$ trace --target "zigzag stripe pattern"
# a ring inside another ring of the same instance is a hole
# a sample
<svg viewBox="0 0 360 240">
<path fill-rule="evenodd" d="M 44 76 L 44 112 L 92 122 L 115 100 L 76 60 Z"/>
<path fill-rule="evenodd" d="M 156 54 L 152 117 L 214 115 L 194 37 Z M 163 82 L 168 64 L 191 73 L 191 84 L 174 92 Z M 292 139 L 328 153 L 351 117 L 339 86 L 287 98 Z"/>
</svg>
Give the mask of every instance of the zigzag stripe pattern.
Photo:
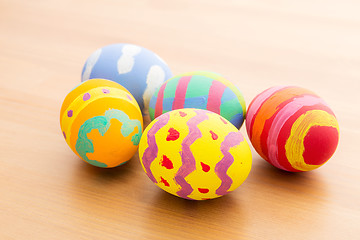
<svg viewBox="0 0 360 240">
<path fill-rule="evenodd" d="M 187 196 L 193 191 L 192 186 L 184 179 L 196 169 L 196 162 L 194 157 L 191 151 L 190 146 L 198 139 L 202 137 L 202 132 L 198 129 L 197 125 L 203 121 L 208 119 L 207 115 L 199 111 L 195 111 L 197 115 L 190 119 L 187 123 L 189 129 L 189 133 L 184 139 L 182 145 L 181 160 L 182 158 L 182 165 L 178 171 L 175 176 L 175 180 L 177 184 L 181 186 L 181 188 L 177 193 L 181 198 L 192 199 Z"/>
<path fill-rule="evenodd" d="M 145 149 L 144 154 L 142 160 L 146 173 L 151 180 L 155 183 L 157 183 L 157 181 L 153 175 L 150 169 L 151 164 L 156 158 L 158 154 L 158 147 L 156 141 L 155 134 L 163 127 L 168 123 L 170 116 L 169 114 L 164 114 L 163 117 L 158 120 L 147 133 L 147 138 L 148 148 Z"/>
<path fill-rule="evenodd" d="M 227 193 L 233 182 L 233 181 L 227 174 L 227 172 L 229 168 L 233 163 L 234 162 L 234 158 L 230 152 L 229 152 L 231 148 L 239 145 L 244 139 L 241 133 L 239 132 L 230 132 L 225 138 L 221 145 L 220 149 L 224 156 L 221 161 L 220 161 L 216 164 L 215 171 L 216 175 L 220 178 L 222 182 L 220 186 L 216 191 L 216 194 L 220 195 L 224 195 Z"/>
</svg>

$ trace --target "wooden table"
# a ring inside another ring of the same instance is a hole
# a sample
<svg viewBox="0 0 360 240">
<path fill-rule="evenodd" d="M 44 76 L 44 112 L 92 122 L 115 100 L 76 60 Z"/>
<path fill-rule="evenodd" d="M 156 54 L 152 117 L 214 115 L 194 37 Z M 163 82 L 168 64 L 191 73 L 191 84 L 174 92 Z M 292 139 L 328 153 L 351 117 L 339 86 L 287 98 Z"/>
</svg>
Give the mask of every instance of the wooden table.
<svg viewBox="0 0 360 240">
<path fill-rule="evenodd" d="M 60 1 L 42 0 L 36 1 L 0 0 L 0 239 L 247 239 L 360 239 L 360 163 L 356 149 L 359 149 L 360 129 L 359 93 L 360 85 L 360 2 L 355 0 L 271 1 L 217 1 L 213 0 L 183 1 L 155 0 L 151 1 L 99 0 Z M 253 152 L 253 165 L 251 173 L 243 185 L 231 194 L 215 200 L 198 202 L 183 200 L 164 192 L 152 183 L 143 172 L 137 155 L 126 165 L 113 169 L 102 169 L 90 166 L 79 159 L 64 142 L 59 125 L 59 111 L 64 97 L 80 80 L 81 71 L 86 58 L 97 48 L 116 42 L 134 43 L 153 50 L 166 60 L 175 74 L 196 70 L 208 70 L 220 73 L 240 86 L 248 104 L 261 91 L 273 85 L 297 85 L 314 91 L 329 103 L 336 114 L 340 125 L 341 137 L 337 151 L 327 164 L 312 172 L 293 174 L 275 169 Z"/>
</svg>

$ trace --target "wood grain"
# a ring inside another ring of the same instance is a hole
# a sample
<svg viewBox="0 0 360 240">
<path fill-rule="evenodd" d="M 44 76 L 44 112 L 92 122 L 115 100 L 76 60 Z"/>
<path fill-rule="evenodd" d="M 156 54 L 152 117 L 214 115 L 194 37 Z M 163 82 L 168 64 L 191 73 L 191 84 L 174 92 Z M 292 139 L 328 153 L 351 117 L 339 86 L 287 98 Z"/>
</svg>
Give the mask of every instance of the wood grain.
<svg viewBox="0 0 360 240">
<path fill-rule="evenodd" d="M 269 0 L 243 1 L 188 0 L 180 1 L 158 0 L 154 1 L 96 0 L 61 1 L 49 0 L 30 1 L 12 0 L 0 0 L 0 239 L 240 239 L 360 239 L 360 165 L 357 152 L 360 129 L 359 93 L 360 87 L 360 2 L 353 0 L 319 0 L 291 1 Z M 208 70 L 221 73 L 238 85 L 244 94 L 248 104 L 261 91 L 273 85 L 297 85 L 314 91 L 328 102 L 338 117 L 341 134 L 340 144 L 332 159 L 324 166 L 312 172 L 293 174 L 277 170 L 264 161 L 253 150 L 253 167 L 249 177 L 241 187 L 229 195 L 216 200 L 196 202 L 179 199 L 164 192 L 153 184 L 142 171 L 137 154 L 127 165 L 114 169 L 99 169 L 86 164 L 76 157 L 63 140 L 59 125 L 59 112 L 62 101 L 66 95 L 80 80 L 81 69 L 87 57 L 97 48 L 115 42 L 134 43 L 153 50 L 166 60 L 175 74 L 196 70 Z"/>
</svg>

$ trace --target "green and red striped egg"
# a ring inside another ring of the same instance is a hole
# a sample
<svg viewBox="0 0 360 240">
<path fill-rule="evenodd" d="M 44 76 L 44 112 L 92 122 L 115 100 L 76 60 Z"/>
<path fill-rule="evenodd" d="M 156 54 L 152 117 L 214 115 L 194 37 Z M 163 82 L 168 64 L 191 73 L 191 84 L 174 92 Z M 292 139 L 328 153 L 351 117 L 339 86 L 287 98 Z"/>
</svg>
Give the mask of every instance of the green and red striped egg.
<svg viewBox="0 0 360 240">
<path fill-rule="evenodd" d="M 196 71 L 178 75 L 164 82 L 158 90 L 156 90 L 150 101 L 149 112 L 151 120 L 152 120 L 164 113 L 175 109 L 190 108 L 205 109 L 221 115 L 239 129 L 243 123 L 246 115 L 246 105 L 242 94 L 238 88 L 232 83 L 220 75 L 215 73 L 202 71 Z"/>
<path fill-rule="evenodd" d="M 247 116 L 246 127 L 249 138 L 253 146 L 260 156 L 277 168 L 292 172 L 310 171 L 323 165 L 332 156 L 336 149 L 339 138 L 339 127 L 334 113 L 324 101 L 314 93 L 303 88 L 290 86 L 276 86 L 268 89 L 256 96 L 249 106 Z"/>
<path fill-rule="evenodd" d="M 203 200 L 216 198 L 224 195 L 234 190 L 242 184 L 247 177 L 251 168 L 252 158 L 250 148 L 248 144 L 236 127 L 219 115 L 209 111 L 198 109 L 181 109 L 171 111 L 163 114 L 150 123 L 143 133 L 139 146 L 139 157 L 144 170 L 148 177 L 158 186 L 164 190 L 172 194 L 185 199 L 196 200 Z"/>
</svg>

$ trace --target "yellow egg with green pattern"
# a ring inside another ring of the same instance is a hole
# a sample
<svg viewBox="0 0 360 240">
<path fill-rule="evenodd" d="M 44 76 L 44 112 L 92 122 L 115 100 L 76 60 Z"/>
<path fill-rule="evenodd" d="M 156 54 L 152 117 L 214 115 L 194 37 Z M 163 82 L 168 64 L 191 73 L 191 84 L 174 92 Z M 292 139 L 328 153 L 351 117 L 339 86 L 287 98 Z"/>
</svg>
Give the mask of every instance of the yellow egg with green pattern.
<svg viewBox="0 0 360 240">
<path fill-rule="evenodd" d="M 139 142 L 142 134 L 143 122 L 141 111 L 134 97 L 121 85 L 111 81 L 102 79 L 93 79 L 84 82 L 77 86 L 68 94 L 63 102 L 60 113 L 60 124 L 65 140 L 72 150 L 81 158 L 88 163 L 98 167 L 109 168 L 118 166 L 128 161 L 137 151 Z"/>
<path fill-rule="evenodd" d="M 180 109 L 165 113 L 156 118 L 145 130 L 141 139 L 139 147 L 139 155 L 141 163 L 146 174 L 157 186 L 170 193 L 185 199 L 198 200 L 213 199 L 224 195 L 234 190 L 242 184 L 247 177 L 251 168 L 252 158 L 250 148 L 248 144 L 236 127 L 224 118 L 217 114 L 206 110 L 196 109 Z"/>
</svg>

